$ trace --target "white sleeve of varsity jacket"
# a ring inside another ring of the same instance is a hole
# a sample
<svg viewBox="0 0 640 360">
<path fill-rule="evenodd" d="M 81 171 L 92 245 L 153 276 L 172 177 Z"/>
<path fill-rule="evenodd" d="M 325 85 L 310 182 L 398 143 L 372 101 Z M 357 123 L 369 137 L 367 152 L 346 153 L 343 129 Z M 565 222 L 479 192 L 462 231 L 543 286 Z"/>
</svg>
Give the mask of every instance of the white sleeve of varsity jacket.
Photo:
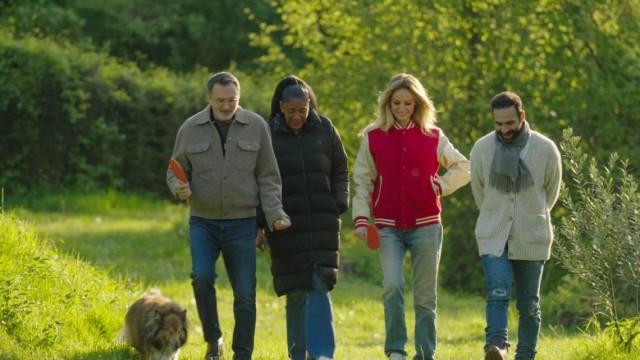
<svg viewBox="0 0 640 360">
<path fill-rule="evenodd" d="M 368 220 L 370 215 L 370 200 L 375 180 L 377 176 L 377 170 L 369 149 L 368 138 L 368 134 L 365 129 L 356 159 L 354 169 L 354 177 L 355 193 L 352 204 L 352 219 L 356 222 L 355 226 L 362 225 L 358 221 L 362 222 L 362 218 Z"/>
<path fill-rule="evenodd" d="M 440 134 L 437 152 L 439 164 L 447 170 L 443 175 L 439 177 L 439 181 L 441 189 L 441 196 L 447 196 L 468 183 L 470 179 L 470 164 L 468 159 L 456 149 L 441 130 Z"/>
</svg>

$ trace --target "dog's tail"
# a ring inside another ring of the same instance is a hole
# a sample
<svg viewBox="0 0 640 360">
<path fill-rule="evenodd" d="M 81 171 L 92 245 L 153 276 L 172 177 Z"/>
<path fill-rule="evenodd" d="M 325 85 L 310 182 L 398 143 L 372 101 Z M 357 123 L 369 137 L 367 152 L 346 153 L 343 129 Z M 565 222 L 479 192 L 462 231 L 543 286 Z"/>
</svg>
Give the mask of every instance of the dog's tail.
<svg viewBox="0 0 640 360">
<path fill-rule="evenodd" d="M 129 327 L 125 324 L 125 325 L 116 337 L 115 342 L 118 345 L 131 344 L 131 336 Z"/>
<path fill-rule="evenodd" d="M 151 288 L 147 294 L 145 295 L 162 295 L 162 294 L 159 288 Z"/>
</svg>

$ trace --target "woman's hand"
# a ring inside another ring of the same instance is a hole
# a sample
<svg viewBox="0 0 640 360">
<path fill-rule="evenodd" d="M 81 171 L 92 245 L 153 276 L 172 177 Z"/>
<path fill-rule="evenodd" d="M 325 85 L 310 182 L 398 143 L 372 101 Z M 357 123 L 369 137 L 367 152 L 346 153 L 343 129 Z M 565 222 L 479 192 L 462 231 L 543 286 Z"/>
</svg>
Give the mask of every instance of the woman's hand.
<svg viewBox="0 0 640 360">
<path fill-rule="evenodd" d="M 357 227 L 353 230 L 353 234 L 359 239 L 366 243 L 367 239 L 367 227 L 360 226 L 362 227 Z"/>
<path fill-rule="evenodd" d="M 283 217 L 279 219 L 274 221 L 273 225 L 273 229 L 278 231 L 287 229 L 288 228 L 291 226 L 291 223 L 288 217 Z"/>
</svg>

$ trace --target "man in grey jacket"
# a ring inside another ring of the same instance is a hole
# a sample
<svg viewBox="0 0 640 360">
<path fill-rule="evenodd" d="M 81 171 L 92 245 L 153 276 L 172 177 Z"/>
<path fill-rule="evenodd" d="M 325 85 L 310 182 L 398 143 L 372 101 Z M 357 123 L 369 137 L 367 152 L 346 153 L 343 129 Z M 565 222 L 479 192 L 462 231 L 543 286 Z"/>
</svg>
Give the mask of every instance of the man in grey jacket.
<svg viewBox="0 0 640 360">
<path fill-rule="evenodd" d="M 486 331 L 485 360 L 506 359 L 506 353 L 509 345 L 507 331 L 508 306 L 513 282 L 515 282 L 517 307 L 519 315 L 518 342 L 515 359 L 534 359 L 541 321 L 540 301 L 540 285 L 545 261 L 549 259 L 553 237 L 550 212 L 558 198 L 561 180 L 561 163 L 559 151 L 550 139 L 539 133 L 530 129 L 520 97 L 512 92 L 502 92 L 494 97 L 491 103 L 491 110 L 495 123 L 495 130 L 478 140 L 471 151 L 471 183 L 473 195 L 480 212 L 475 229 L 475 233 L 485 275 L 487 293 L 486 312 Z"/>
<path fill-rule="evenodd" d="M 218 256 L 222 254 L 234 295 L 234 310 L 235 326 L 233 336 L 234 359 L 251 359 L 254 339 L 256 315 L 255 303 L 256 281 L 256 255 L 255 250 L 256 226 L 256 207 L 260 204 L 269 225 L 276 230 L 282 230 L 290 225 L 281 203 L 281 181 L 266 122 L 258 115 L 239 107 L 240 85 L 235 76 L 225 71 L 212 76 L 207 83 L 209 104 L 201 111 L 187 119 L 178 130 L 172 155 L 181 165 L 188 177 L 186 182 L 180 181 L 169 169 L 166 174 L 168 187 L 181 200 L 189 200 L 190 211 L 189 232 L 192 262 L 192 283 L 198 312 L 202 325 L 205 340 L 208 344 L 205 360 L 219 359 L 221 355 L 221 331 L 218 318 L 214 285 L 216 277 L 215 266 Z"/>
</svg>

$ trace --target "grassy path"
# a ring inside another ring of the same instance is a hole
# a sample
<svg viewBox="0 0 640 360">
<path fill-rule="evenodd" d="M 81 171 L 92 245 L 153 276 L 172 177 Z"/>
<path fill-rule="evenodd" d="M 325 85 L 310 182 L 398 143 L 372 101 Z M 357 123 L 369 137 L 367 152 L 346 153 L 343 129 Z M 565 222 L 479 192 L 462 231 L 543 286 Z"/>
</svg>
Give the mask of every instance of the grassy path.
<svg viewBox="0 0 640 360">
<path fill-rule="evenodd" d="M 190 339 L 182 354 L 182 359 L 200 359 L 204 351 L 204 345 L 190 285 L 190 259 L 187 241 L 187 211 L 184 206 L 112 194 L 88 196 L 65 201 L 55 200 L 33 205 L 27 210 L 19 210 L 18 215 L 35 223 L 39 232 L 53 241 L 62 252 L 74 255 L 98 268 L 107 269 L 111 277 L 126 284 L 132 290 L 128 302 L 151 287 L 157 287 L 187 308 L 191 323 Z M 384 323 L 379 287 L 352 276 L 342 276 L 336 289 L 332 292 L 337 340 L 336 359 L 383 359 Z M 477 297 L 451 294 L 441 291 L 439 299 L 438 328 L 438 359 L 481 359 L 483 342 L 483 300 Z M 258 255 L 258 320 L 256 332 L 255 359 L 286 359 L 286 344 L 284 316 L 284 298 L 277 298 L 272 291 L 271 280 L 264 256 Z M 573 359 L 594 339 L 583 335 L 568 335 L 545 328 L 541 337 L 539 359 Z M 229 343 L 233 324 L 232 311 L 232 295 L 221 260 L 218 269 L 219 309 L 224 335 Z M 89 350 L 82 354 L 61 354 L 62 358 L 92 359 L 129 358 L 131 353 L 122 351 L 115 353 Z M 114 323 L 124 318 L 127 304 L 122 304 L 120 313 L 112 313 Z M 407 316 L 409 329 L 413 328 L 413 317 L 411 311 Z M 411 296 L 407 291 L 406 304 L 411 309 Z M 102 339 L 102 346 L 109 347 L 110 339 Z M 515 312 L 510 313 L 511 323 L 515 323 Z M 406 349 L 413 355 L 413 350 L 410 346 Z"/>
</svg>

